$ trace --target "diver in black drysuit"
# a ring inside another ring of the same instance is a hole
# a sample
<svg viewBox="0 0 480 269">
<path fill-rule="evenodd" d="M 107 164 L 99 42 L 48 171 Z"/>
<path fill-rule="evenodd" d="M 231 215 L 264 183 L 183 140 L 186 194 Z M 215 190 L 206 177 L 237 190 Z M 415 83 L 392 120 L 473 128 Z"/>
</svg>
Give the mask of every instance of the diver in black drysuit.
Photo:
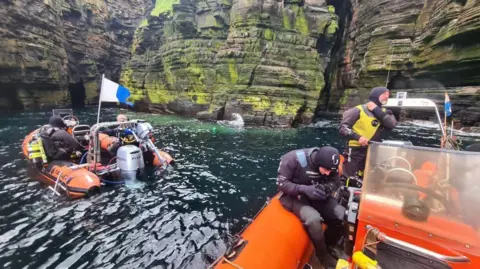
<svg viewBox="0 0 480 269">
<path fill-rule="evenodd" d="M 72 153 L 76 153 L 77 157 L 82 154 L 79 151 L 83 149 L 79 142 L 68 133 L 65 129 L 67 127 L 61 117 L 57 116 L 52 116 L 49 120 L 49 124 L 44 126 L 40 129 L 40 133 L 47 157 L 51 160 L 61 160 L 70 161 Z"/>
<path fill-rule="evenodd" d="M 296 150 L 289 152 L 282 157 L 278 171 L 277 184 L 278 190 L 284 193 L 280 199 L 281 204 L 288 210 L 297 216 L 302 222 L 310 238 L 314 245 L 317 256 L 326 268 L 335 268 L 336 262 L 335 258 L 329 253 L 327 246 L 333 248 L 341 237 L 343 233 L 343 220 L 345 212 L 345 208 L 338 204 L 336 199 L 331 196 L 341 185 L 338 173 L 338 168 L 340 160 L 338 150 L 332 147 L 328 147 L 303 149 Z M 324 235 L 322 228 L 322 222 L 326 223 L 328 227 Z"/>
</svg>

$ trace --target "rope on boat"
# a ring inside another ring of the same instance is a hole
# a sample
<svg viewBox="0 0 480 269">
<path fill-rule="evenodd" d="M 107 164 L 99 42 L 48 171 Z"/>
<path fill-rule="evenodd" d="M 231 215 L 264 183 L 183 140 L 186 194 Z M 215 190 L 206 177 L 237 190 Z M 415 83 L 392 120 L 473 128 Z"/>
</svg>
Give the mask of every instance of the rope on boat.
<svg viewBox="0 0 480 269">
<path fill-rule="evenodd" d="M 85 157 L 89 155 L 94 155 L 90 152 L 89 151 L 85 152 L 81 159 L 79 164 L 82 164 L 84 160 Z"/>
<path fill-rule="evenodd" d="M 63 171 L 61 171 L 58 176 L 57 176 L 55 185 L 53 191 L 54 193 L 60 196 L 60 195 L 57 191 L 58 182 L 59 182 L 61 174 L 62 176 Z"/>
<path fill-rule="evenodd" d="M 223 259 L 223 261 L 224 261 L 230 265 L 238 269 L 243 269 L 242 267 L 238 265 L 224 257 L 225 254 L 224 252 L 224 255 L 221 256 L 214 261 L 215 262 L 211 264 L 207 269 L 213 269 L 213 266 L 217 264 Z"/>
<path fill-rule="evenodd" d="M 243 268 L 236 264 L 230 261 L 226 258 L 224 258 L 224 261 L 231 265 L 232 266 L 238 269 L 243 269 Z"/>
<path fill-rule="evenodd" d="M 213 266 L 219 263 L 222 259 L 226 253 L 225 251 L 224 253 L 217 258 L 207 269 L 213 269 Z"/>
<path fill-rule="evenodd" d="M 110 166 L 113 160 L 114 160 L 118 157 L 116 156 L 115 156 L 111 158 L 108 163 L 107 166 Z"/>
<path fill-rule="evenodd" d="M 86 157 L 88 153 L 88 151 L 84 153 L 81 159 L 79 164 L 82 164 L 84 160 L 85 156 Z"/>
</svg>

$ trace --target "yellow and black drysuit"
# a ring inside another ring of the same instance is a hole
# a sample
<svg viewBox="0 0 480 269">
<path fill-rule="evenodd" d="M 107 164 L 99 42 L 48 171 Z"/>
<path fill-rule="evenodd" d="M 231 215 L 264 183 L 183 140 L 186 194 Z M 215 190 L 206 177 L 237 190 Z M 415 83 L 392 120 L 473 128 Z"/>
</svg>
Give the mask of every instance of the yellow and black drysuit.
<svg viewBox="0 0 480 269">
<path fill-rule="evenodd" d="M 347 156 L 346 160 L 343 166 L 343 173 L 349 177 L 357 175 L 361 176 L 365 167 L 366 157 L 368 146 L 363 146 L 358 142 L 359 138 L 363 136 L 370 141 L 375 141 L 379 142 L 381 137 L 381 132 L 384 130 L 391 130 L 396 127 L 397 122 L 392 112 L 383 108 L 379 100 L 380 95 L 389 90 L 383 87 L 378 87 L 371 90 L 369 100 L 375 103 L 377 107 L 371 111 L 368 109 L 366 104 L 356 106 L 344 112 L 342 120 L 339 129 L 341 136 L 345 137 L 347 141 L 344 154 Z"/>
</svg>

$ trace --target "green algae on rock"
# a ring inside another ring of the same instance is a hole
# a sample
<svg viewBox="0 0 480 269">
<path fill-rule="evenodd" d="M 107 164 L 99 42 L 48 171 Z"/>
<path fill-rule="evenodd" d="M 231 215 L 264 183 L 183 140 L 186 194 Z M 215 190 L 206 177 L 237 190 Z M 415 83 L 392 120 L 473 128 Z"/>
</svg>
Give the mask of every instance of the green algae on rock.
<svg viewBox="0 0 480 269">
<path fill-rule="evenodd" d="M 141 24 L 142 30 L 136 32 L 131 50 L 133 55 L 122 71 L 121 82 L 131 89 L 144 89 L 143 101 L 153 107 L 166 109 L 175 102 L 175 108 L 181 110 L 181 104 L 186 106 L 182 114 L 199 113 L 203 119 L 208 116 L 212 119 L 223 118 L 228 119 L 235 110 L 247 116 L 247 125 L 249 116 L 256 117 L 270 117 L 269 124 L 289 125 L 293 121 L 297 113 L 312 113 L 315 109 L 318 97 L 325 84 L 324 75 L 328 55 L 321 55 L 318 48 L 333 45 L 322 40 L 330 40 L 338 28 L 338 19 L 332 7 L 322 4 L 320 8 L 293 2 L 284 5 L 277 2 L 258 0 L 236 0 L 232 2 L 223 0 L 216 1 L 189 3 L 165 1 L 160 8 L 158 3 L 148 20 L 149 25 Z M 205 111 L 195 111 L 201 107 L 196 105 L 205 106 Z M 158 10 L 162 10 L 167 16 L 158 15 Z M 228 102 L 229 109 L 224 108 Z"/>
<path fill-rule="evenodd" d="M 16 1 L 8 0 L 0 2 L 0 43 L 3 49 L 0 53 L 0 84 L 4 89 L 0 94 L 0 107 L 9 109 L 68 104 L 74 101 L 78 106 L 97 103 L 102 74 L 127 86 L 131 91 L 131 99 L 142 110 L 193 115 L 199 114 L 203 118 L 228 119 L 235 110 L 246 116 L 246 123 L 290 125 L 297 119 L 308 119 L 315 110 L 338 111 L 364 101 L 371 87 L 386 85 L 393 89 L 410 88 L 415 95 L 435 89 L 435 99 L 446 87 L 454 91 L 479 84 L 480 46 L 478 42 L 480 5 L 479 1 L 417 0 L 394 1 L 390 0 L 355 1 L 295 0 L 283 1 L 259 0 L 200 0 L 196 1 L 172 0 L 101 1 L 97 0 L 72 0 Z M 451 96 L 454 111 L 465 124 L 479 124 L 480 115 L 474 107 L 479 107 L 477 93 L 470 92 L 465 95 Z"/>
</svg>

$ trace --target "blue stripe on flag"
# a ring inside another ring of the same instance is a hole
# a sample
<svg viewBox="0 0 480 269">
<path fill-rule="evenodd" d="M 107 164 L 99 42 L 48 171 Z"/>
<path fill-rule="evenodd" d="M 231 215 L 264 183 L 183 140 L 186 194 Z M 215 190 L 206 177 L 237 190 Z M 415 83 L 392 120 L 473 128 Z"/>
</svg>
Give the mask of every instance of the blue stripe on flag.
<svg viewBox="0 0 480 269">
<path fill-rule="evenodd" d="M 131 102 L 128 102 L 127 100 L 129 96 L 130 98 L 130 92 L 128 89 L 121 85 L 118 86 L 116 96 L 120 103 L 124 103 L 133 107 L 135 105 Z"/>
<path fill-rule="evenodd" d="M 452 111 L 451 102 L 449 97 L 447 93 L 445 93 L 445 97 L 444 106 L 446 116 L 449 117 L 452 115 Z"/>
<path fill-rule="evenodd" d="M 451 104 L 450 102 L 446 102 L 445 105 L 445 109 L 447 117 L 450 117 L 452 115 Z"/>
</svg>

